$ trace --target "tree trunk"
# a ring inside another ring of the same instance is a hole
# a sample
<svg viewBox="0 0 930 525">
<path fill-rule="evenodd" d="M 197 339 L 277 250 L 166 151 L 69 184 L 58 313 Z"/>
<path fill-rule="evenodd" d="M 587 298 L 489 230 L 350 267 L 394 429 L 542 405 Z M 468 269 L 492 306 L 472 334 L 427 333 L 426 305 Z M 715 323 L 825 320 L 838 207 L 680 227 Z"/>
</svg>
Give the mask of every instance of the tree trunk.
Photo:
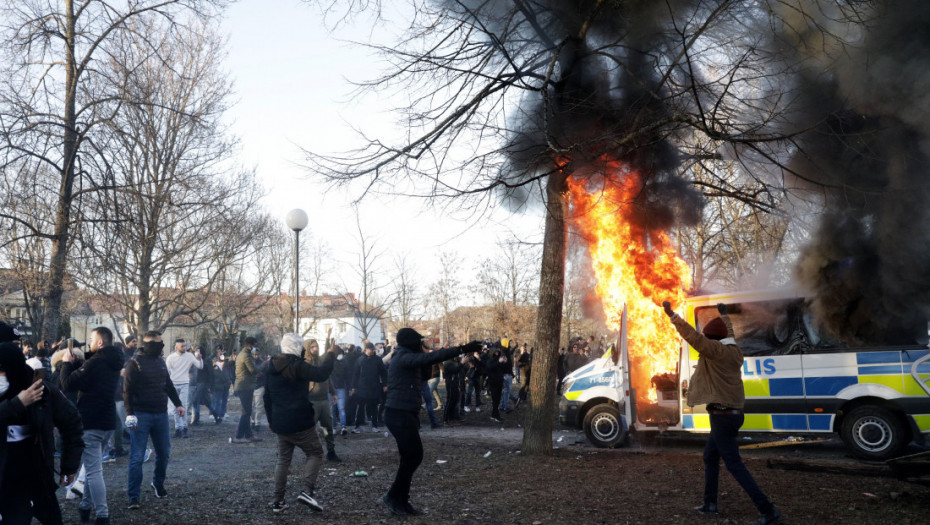
<svg viewBox="0 0 930 525">
<path fill-rule="evenodd" d="M 558 353 L 562 315 L 565 259 L 567 250 L 566 219 L 568 204 L 566 180 L 567 176 L 562 173 L 549 175 L 547 186 L 547 209 L 539 293 L 539 303 L 536 332 L 537 349 L 534 355 L 529 394 L 530 405 L 526 415 L 522 449 L 525 454 L 538 455 L 551 455 L 552 443 L 553 406 L 556 395 Z"/>
<path fill-rule="evenodd" d="M 58 340 L 60 333 L 62 317 L 61 313 L 70 232 L 71 210 L 78 138 L 76 130 L 76 101 L 77 67 L 75 55 L 75 26 L 76 22 L 72 0 L 66 1 L 66 87 L 64 104 L 65 110 L 63 125 L 64 138 L 63 143 L 61 180 L 49 271 L 48 282 L 46 289 L 46 304 L 43 327 L 39 338 L 47 340 Z"/>
</svg>

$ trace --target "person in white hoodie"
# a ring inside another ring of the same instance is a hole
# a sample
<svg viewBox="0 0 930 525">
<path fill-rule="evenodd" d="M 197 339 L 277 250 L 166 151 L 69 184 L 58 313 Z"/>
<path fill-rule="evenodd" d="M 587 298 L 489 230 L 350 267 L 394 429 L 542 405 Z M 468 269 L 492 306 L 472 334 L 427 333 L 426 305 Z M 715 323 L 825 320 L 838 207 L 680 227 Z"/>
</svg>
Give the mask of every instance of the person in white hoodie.
<svg viewBox="0 0 930 525">
<path fill-rule="evenodd" d="M 172 382 L 182 403 L 187 405 L 189 396 L 190 371 L 193 366 L 202 370 L 203 362 L 199 350 L 194 353 L 189 352 L 186 347 L 185 339 L 178 338 L 175 342 L 174 351 L 165 361 Z M 169 398 L 166 406 L 170 421 L 173 415 L 175 423 L 175 438 L 188 438 L 189 434 L 187 418 L 178 414 L 177 408 Z"/>
</svg>

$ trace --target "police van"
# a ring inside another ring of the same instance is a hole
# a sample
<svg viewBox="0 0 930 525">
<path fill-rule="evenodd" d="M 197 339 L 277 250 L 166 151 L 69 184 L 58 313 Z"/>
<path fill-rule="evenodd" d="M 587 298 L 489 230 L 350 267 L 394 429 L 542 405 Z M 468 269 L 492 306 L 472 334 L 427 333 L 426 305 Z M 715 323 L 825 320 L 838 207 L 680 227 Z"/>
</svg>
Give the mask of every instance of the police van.
<svg viewBox="0 0 930 525">
<path fill-rule="evenodd" d="M 716 304 L 725 303 L 744 359 L 742 376 L 746 398 L 744 432 L 807 434 L 839 434 L 852 455 L 865 459 L 882 460 L 899 455 L 911 440 L 923 445 L 930 434 L 930 354 L 925 333 L 915 341 L 876 347 L 850 347 L 824 336 L 811 315 L 808 301 L 793 290 L 773 290 L 767 291 L 698 296 L 687 299 L 683 317 L 699 330 L 718 315 Z M 655 403 L 639 401 L 631 384 L 626 332 L 627 317 L 624 311 L 617 348 L 564 377 L 559 409 L 561 424 L 583 429 L 592 444 L 602 447 L 622 446 L 632 431 L 710 432 L 709 418 L 704 405 L 689 407 L 686 402 L 689 382 L 697 364 L 698 353 L 683 340 L 676 370 L 651 378 L 659 391 Z"/>
</svg>

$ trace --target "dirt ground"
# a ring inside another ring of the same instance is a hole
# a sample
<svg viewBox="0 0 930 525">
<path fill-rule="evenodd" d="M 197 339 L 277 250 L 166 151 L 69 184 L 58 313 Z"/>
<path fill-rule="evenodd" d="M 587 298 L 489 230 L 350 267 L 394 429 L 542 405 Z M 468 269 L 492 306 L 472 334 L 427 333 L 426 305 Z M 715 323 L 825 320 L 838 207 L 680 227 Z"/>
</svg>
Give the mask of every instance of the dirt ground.
<svg viewBox="0 0 930 525">
<path fill-rule="evenodd" d="M 487 411 L 467 414 L 464 425 L 431 430 L 423 414 L 425 459 L 414 479 L 411 502 L 427 512 L 422 518 L 394 518 L 379 500 L 392 482 L 397 463 L 395 442 L 383 432 L 337 437 L 337 451 L 343 463 L 324 462 L 316 494 L 325 510 L 318 514 L 293 501 L 301 487 L 293 467 L 288 486 L 289 509 L 275 516 L 270 509 L 275 453 L 275 438 L 267 429 L 259 434 L 265 440 L 252 444 L 229 444 L 228 439 L 235 431 L 238 406 L 231 396 L 228 422 L 191 427 L 191 439 L 173 439 L 165 499 L 155 499 L 150 483 L 154 460 L 144 465 L 142 508 L 128 511 L 126 489 L 128 458 L 104 465 L 111 519 L 113 524 L 323 524 L 407 523 L 502 524 L 726 524 L 749 523 L 759 517 L 749 500 L 723 468 L 718 518 L 707 518 L 693 513 L 692 507 L 700 503 L 703 482 L 702 437 L 637 439 L 627 447 L 613 450 L 597 449 L 584 442 L 583 434 L 555 425 L 553 436 L 557 448 L 550 457 L 527 457 L 520 453 L 522 408 L 507 416 L 503 424 L 491 422 Z M 782 470 L 766 466 L 769 458 L 812 459 L 828 465 L 855 467 L 862 464 L 847 457 L 838 441 L 743 450 L 744 460 L 764 490 L 792 524 L 930 524 L 930 487 L 885 477 Z M 77 500 L 65 500 L 63 491 L 58 491 L 66 523 L 78 523 Z M 302 464 L 303 454 L 295 452 L 295 464 Z M 351 476 L 361 469 L 368 477 Z"/>
</svg>

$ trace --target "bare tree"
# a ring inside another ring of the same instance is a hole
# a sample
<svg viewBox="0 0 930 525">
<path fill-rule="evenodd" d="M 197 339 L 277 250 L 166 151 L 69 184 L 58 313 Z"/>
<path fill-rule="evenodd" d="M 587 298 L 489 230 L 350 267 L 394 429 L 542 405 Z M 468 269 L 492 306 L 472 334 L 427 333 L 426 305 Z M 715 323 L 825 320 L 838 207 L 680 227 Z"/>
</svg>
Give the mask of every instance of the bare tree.
<svg viewBox="0 0 930 525">
<path fill-rule="evenodd" d="M 354 268 L 359 285 L 357 299 L 352 306 L 356 325 L 361 333 L 363 339 L 368 340 L 375 327 L 382 323 L 384 318 L 390 310 L 395 301 L 395 297 L 386 293 L 385 285 L 379 282 L 379 276 L 385 255 L 383 251 L 379 249 L 377 241 L 373 239 L 363 230 L 358 213 L 356 213 L 356 224 L 358 235 L 358 250 L 356 264 Z"/>
<path fill-rule="evenodd" d="M 393 273 L 394 281 L 393 289 L 394 301 L 395 323 L 399 323 L 399 327 L 407 327 L 418 315 L 423 302 L 416 279 L 417 270 L 415 264 L 409 260 L 406 254 L 401 254 L 394 257 L 394 269 Z"/>
<path fill-rule="evenodd" d="M 34 235 L 47 239 L 50 243 L 48 278 L 46 282 L 43 331 L 48 338 L 56 337 L 60 329 L 61 307 L 75 215 L 83 195 L 109 185 L 107 160 L 98 156 L 100 145 L 95 144 L 90 134 L 119 111 L 125 96 L 122 85 L 112 83 L 99 72 L 109 59 L 111 41 L 131 32 L 130 23 L 144 17 L 158 17 L 177 28 L 186 21 L 186 13 L 203 12 L 221 4 L 225 0 L 136 0 L 120 5 L 104 0 L 76 0 L 29 1 L 9 0 L 0 5 L 0 43 L 4 67 L 0 89 L 0 148 L 4 165 L 22 165 L 34 169 L 43 166 L 57 174 L 57 183 L 47 191 L 33 197 L 50 204 L 57 214 L 48 229 L 26 217 L 0 214 L 5 221 L 19 221 L 28 225 Z"/>
<path fill-rule="evenodd" d="M 461 334 L 454 333 L 452 329 L 454 325 L 450 323 L 450 315 L 460 300 L 461 292 L 461 284 L 458 277 L 460 268 L 459 255 L 451 251 L 444 251 L 439 253 L 438 258 L 440 266 L 440 277 L 429 286 L 430 305 L 435 315 L 440 317 L 441 323 L 440 331 L 442 338 L 442 344 L 453 344 Z"/>
<path fill-rule="evenodd" d="M 108 148 L 100 153 L 110 167 L 112 190 L 93 192 L 78 216 L 83 218 L 77 239 L 82 250 L 71 261 L 83 284 L 99 294 L 111 294 L 129 317 L 129 323 L 137 333 L 174 326 L 191 326 L 203 323 L 216 286 L 225 291 L 240 272 L 260 269 L 252 263 L 263 252 L 272 220 L 254 211 L 262 193 L 251 172 L 226 173 L 235 145 L 220 122 L 231 88 L 217 59 L 222 55 L 222 40 L 209 26 L 209 20 L 183 28 L 159 18 L 147 17 L 125 22 L 131 32 L 122 33 L 109 41 L 110 76 L 124 88 L 126 101 L 120 111 L 88 135 L 90 141 Z M 259 289 L 265 288 L 265 276 L 260 276 Z"/>
</svg>

